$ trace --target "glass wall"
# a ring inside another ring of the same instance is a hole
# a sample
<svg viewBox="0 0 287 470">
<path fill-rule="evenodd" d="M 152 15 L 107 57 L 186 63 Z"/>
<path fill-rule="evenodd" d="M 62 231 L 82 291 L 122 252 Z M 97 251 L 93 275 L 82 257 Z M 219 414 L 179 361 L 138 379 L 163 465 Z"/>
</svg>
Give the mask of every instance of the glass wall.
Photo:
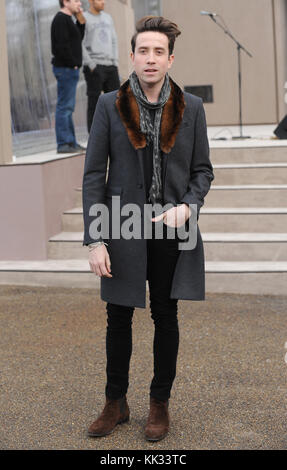
<svg viewBox="0 0 287 470">
<path fill-rule="evenodd" d="M 13 142 L 13 153 L 17 156 L 26 155 L 56 149 L 56 144 L 54 126 L 57 89 L 56 80 L 52 72 L 51 57 L 50 27 L 53 18 L 59 9 L 59 0 L 6 0 L 7 32 L 9 70 Z M 77 103 L 74 118 L 78 140 L 85 142 L 87 138 L 86 123 L 86 85 L 81 71 L 77 92 Z M 82 1 L 84 7 L 88 7 L 88 1 Z"/>
<path fill-rule="evenodd" d="M 56 80 L 52 72 L 51 57 L 50 29 L 52 20 L 59 9 L 59 0 L 6 0 L 6 11 L 8 52 L 10 87 L 12 124 L 13 144 L 13 152 L 16 156 L 23 156 L 46 151 L 56 151 L 56 142 L 54 128 L 57 93 L 57 85 Z M 77 91 L 77 101 L 74 119 L 76 130 L 77 140 L 84 143 L 88 137 L 86 126 L 86 84 L 81 70 Z M 134 7 L 136 20 L 148 14 L 161 15 L 161 0 L 132 0 L 132 6 Z M 83 9 L 88 9 L 89 5 L 88 0 L 82 0 Z M 120 0 L 124 5 L 128 0 Z"/>
<path fill-rule="evenodd" d="M 136 21 L 144 16 L 151 15 L 157 16 L 161 16 L 162 15 L 161 10 L 162 10 L 161 5 L 161 0 L 132 0 L 132 5 L 134 9 L 135 13 L 135 19 Z"/>
</svg>

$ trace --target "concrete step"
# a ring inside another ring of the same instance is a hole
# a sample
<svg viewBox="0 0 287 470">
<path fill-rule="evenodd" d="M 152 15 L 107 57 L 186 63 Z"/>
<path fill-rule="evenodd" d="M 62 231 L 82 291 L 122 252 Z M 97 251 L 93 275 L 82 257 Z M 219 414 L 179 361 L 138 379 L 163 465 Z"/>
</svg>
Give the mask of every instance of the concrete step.
<svg viewBox="0 0 287 470">
<path fill-rule="evenodd" d="M 83 212 L 82 207 L 76 207 L 76 208 L 63 212 L 62 217 L 62 228 L 64 232 L 76 232 L 83 231 L 84 229 L 83 216 Z"/>
<path fill-rule="evenodd" d="M 99 288 L 100 284 L 99 278 L 95 274 L 90 271 L 88 257 L 85 259 L 73 259 L 30 261 L 0 261 L 0 284 L 30 285 L 41 286 L 48 286 L 92 288 Z"/>
<path fill-rule="evenodd" d="M 75 203 L 76 207 L 82 207 L 82 188 L 75 188 Z"/>
<path fill-rule="evenodd" d="M 202 238 L 204 242 L 205 258 L 208 261 L 240 261 L 244 259 L 252 261 L 287 261 L 287 233 L 202 233 Z M 83 236 L 83 232 L 62 232 L 50 238 L 48 246 L 48 259 L 81 259 L 88 255 L 88 248 L 82 245 Z"/>
<path fill-rule="evenodd" d="M 286 261 L 250 261 L 224 262 L 210 261 L 205 263 L 206 271 L 206 292 L 215 293 L 235 293 L 265 295 L 286 295 L 287 278 L 286 265 Z"/>
<path fill-rule="evenodd" d="M 283 162 L 277 162 L 275 163 L 241 163 L 215 164 L 213 165 L 215 178 L 214 181 L 217 185 L 231 185 L 254 184 L 256 181 L 256 184 L 287 184 L 287 163 Z"/>
<path fill-rule="evenodd" d="M 226 232 L 239 233 L 244 232 L 279 233 L 286 233 L 287 221 L 287 208 L 285 207 L 232 207 L 219 207 L 215 208 L 202 206 L 199 219 L 199 226 L 202 233 L 207 232 Z"/>
<path fill-rule="evenodd" d="M 205 263 L 206 277 L 206 292 L 225 292 L 279 295 L 286 295 L 287 275 L 287 261 L 251 262 L 220 262 L 210 261 Z M 0 261 L 0 284 L 27 285 L 35 285 L 50 286 L 99 288 L 100 283 L 98 277 L 90 272 L 87 259 L 80 260 L 55 260 L 33 261 Z"/>
<path fill-rule="evenodd" d="M 287 162 L 287 148 L 286 141 L 281 141 L 275 142 L 268 145 L 266 144 L 250 142 L 245 141 L 244 144 L 239 142 L 227 142 L 226 145 L 210 141 L 210 156 L 212 164 L 237 163 L 250 163 L 263 162 L 267 163 L 274 162 Z"/>
<path fill-rule="evenodd" d="M 83 240 L 83 232 L 62 232 L 50 238 L 48 245 L 48 259 L 82 259 L 88 256 L 88 248 L 82 244 Z"/>
<path fill-rule="evenodd" d="M 285 207 L 287 199 L 287 184 L 250 184 L 236 185 L 230 184 L 226 185 L 212 184 L 210 190 L 205 199 L 205 207 L 247 207 L 251 202 L 254 207 Z M 82 188 L 75 188 L 76 200 L 75 205 L 78 207 L 82 207 Z"/>
<path fill-rule="evenodd" d="M 285 233 L 287 225 L 287 207 L 218 207 L 214 208 L 210 207 L 202 207 L 199 220 L 199 225 L 202 232 L 268 232 L 281 232 Z M 83 231 L 83 213 L 82 208 L 74 208 L 63 213 L 62 218 L 62 225 L 63 231 L 73 231 L 78 232 Z"/>
<path fill-rule="evenodd" d="M 219 185 L 213 184 L 205 199 L 205 203 L 204 207 L 247 207 L 251 204 L 256 207 L 286 207 L 287 195 L 287 184 L 279 185 L 261 185 L 257 184 L 245 185 Z"/>
<path fill-rule="evenodd" d="M 203 233 L 202 236 L 204 243 L 205 259 L 208 261 L 231 261 L 240 261 L 244 260 L 253 261 L 287 261 L 287 233 L 247 233 Z"/>
</svg>

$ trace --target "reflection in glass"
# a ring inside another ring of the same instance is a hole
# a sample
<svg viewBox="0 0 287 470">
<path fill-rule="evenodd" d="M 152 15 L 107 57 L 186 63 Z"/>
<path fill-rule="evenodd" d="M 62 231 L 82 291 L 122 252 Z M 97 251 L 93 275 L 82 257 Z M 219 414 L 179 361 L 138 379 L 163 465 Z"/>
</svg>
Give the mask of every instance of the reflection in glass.
<svg viewBox="0 0 287 470">
<path fill-rule="evenodd" d="M 13 153 L 17 156 L 41 152 L 52 149 L 56 150 L 56 145 L 54 125 L 57 94 L 57 83 L 52 71 L 51 58 L 50 27 L 54 16 L 59 9 L 59 0 L 6 0 L 7 33 L 11 106 L 13 142 Z M 81 71 L 77 92 L 77 103 L 74 115 L 74 120 L 78 141 L 86 141 L 87 137 L 86 124 L 86 85 Z M 85 8 L 87 2 L 82 2 Z"/>
</svg>

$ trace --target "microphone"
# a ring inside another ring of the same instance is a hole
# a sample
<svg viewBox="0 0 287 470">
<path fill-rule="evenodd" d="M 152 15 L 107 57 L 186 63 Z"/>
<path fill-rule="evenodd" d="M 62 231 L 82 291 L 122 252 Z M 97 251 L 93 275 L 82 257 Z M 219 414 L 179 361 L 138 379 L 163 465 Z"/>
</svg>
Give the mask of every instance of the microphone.
<svg viewBox="0 0 287 470">
<path fill-rule="evenodd" d="M 210 12 L 206 11 L 200 11 L 201 16 L 202 15 L 206 15 L 211 16 L 213 17 L 218 15 L 215 13 Z"/>
</svg>

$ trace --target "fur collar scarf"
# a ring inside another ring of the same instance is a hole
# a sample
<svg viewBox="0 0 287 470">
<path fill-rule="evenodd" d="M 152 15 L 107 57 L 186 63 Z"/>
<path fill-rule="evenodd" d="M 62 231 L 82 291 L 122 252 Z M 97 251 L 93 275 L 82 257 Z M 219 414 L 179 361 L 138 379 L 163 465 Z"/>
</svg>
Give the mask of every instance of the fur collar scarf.
<svg viewBox="0 0 287 470">
<path fill-rule="evenodd" d="M 168 100 L 163 108 L 161 124 L 161 129 L 160 144 L 161 150 L 165 153 L 169 153 L 174 145 L 177 134 L 182 120 L 185 107 L 185 103 L 183 93 L 177 84 L 170 78 L 171 92 Z M 129 80 L 128 80 L 122 84 L 117 94 L 116 105 L 132 146 L 137 150 L 146 147 L 146 138 L 140 129 L 140 114 L 136 100 L 129 84 Z"/>
</svg>

